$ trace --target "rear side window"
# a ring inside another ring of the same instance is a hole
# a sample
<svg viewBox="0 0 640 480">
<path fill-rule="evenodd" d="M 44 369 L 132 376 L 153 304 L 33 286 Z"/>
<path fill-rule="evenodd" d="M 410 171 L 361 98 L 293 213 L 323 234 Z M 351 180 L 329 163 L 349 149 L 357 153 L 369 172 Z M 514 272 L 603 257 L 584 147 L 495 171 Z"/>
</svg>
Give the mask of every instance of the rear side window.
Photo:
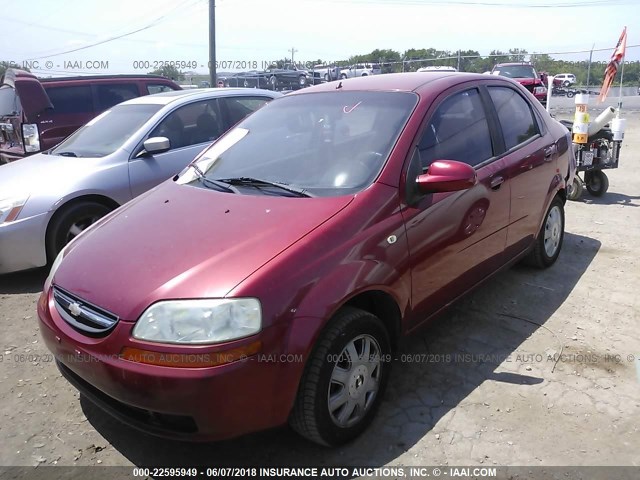
<svg viewBox="0 0 640 480">
<path fill-rule="evenodd" d="M 434 160 L 456 160 L 474 166 L 487 160 L 493 156 L 493 151 L 489 127 L 481 99 L 477 89 L 473 89 L 455 94 L 445 100 L 437 109 L 428 123 L 418 146 L 423 172 Z"/>
<path fill-rule="evenodd" d="M 56 87 L 45 88 L 48 95 L 54 108 L 54 113 L 93 113 L 94 111 L 92 91 L 90 85 L 84 85 L 80 86 Z"/>
<path fill-rule="evenodd" d="M 150 84 L 146 85 L 146 87 L 148 94 L 155 94 L 164 92 L 173 91 L 173 89 L 167 85 L 161 84 Z"/>
<path fill-rule="evenodd" d="M 271 99 L 263 97 L 231 97 L 229 98 L 225 98 L 224 101 L 228 109 L 230 126 L 234 125 L 250 114 L 257 110 L 270 101 Z"/>
<path fill-rule="evenodd" d="M 97 105 L 98 113 L 106 110 L 115 105 L 130 99 L 135 98 L 140 96 L 138 86 L 133 83 L 125 83 L 123 84 L 99 84 L 95 86 L 96 91 Z"/>
<path fill-rule="evenodd" d="M 503 133 L 506 149 L 509 150 L 533 137 L 539 133 L 539 128 L 529 104 L 525 99 L 514 90 L 507 87 L 489 87 L 488 89 L 495 106 Z"/>
</svg>

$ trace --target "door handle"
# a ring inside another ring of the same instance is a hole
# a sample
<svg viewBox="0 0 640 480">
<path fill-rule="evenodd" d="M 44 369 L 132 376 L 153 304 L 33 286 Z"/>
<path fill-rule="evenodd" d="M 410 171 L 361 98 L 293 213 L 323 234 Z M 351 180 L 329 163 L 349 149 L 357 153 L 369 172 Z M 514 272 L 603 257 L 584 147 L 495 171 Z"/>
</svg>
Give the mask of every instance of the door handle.
<svg viewBox="0 0 640 480">
<path fill-rule="evenodd" d="M 504 182 L 504 178 L 501 176 L 497 176 L 493 178 L 492 177 L 490 184 L 490 186 L 492 190 L 498 190 Z"/>
<path fill-rule="evenodd" d="M 554 153 L 556 153 L 556 146 L 554 145 L 551 146 L 544 149 L 544 157 L 545 161 L 549 161 Z"/>
</svg>

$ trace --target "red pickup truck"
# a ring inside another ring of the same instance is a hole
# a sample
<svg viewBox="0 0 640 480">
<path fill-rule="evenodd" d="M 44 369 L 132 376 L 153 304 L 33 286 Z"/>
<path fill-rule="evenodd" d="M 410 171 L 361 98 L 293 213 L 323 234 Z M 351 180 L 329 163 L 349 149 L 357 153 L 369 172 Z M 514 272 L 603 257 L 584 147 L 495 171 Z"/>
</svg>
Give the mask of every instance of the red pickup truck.
<svg viewBox="0 0 640 480">
<path fill-rule="evenodd" d="M 528 90 L 546 107 L 547 89 L 532 64 L 524 62 L 518 62 L 516 63 L 501 63 L 494 66 L 491 72 L 494 75 L 499 75 L 512 78 L 524 86 Z"/>
</svg>

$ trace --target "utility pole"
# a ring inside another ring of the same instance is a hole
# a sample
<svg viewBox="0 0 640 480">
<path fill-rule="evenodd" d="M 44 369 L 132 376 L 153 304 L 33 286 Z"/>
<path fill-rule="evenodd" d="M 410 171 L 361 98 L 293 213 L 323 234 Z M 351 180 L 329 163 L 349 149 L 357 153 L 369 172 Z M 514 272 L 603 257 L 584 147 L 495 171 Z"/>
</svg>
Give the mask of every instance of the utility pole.
<svg viewBox="0 0 640 480">
<path fill-rule="evenodd" d="M 294 65 L 294 54 L 299 51 L 293 47 L 292 47 L 290 51 L 291 53 L 291 64 Z"/>
<path fill-rule="evenodd" d="M 589 90 L 590 80 L 590 74 L 592 59 L 593 51 L 595 47 L 595 43 L 594 43 L 591 50 L 589 60 L 587 75 L 587 90 Z"/>
<path fill-rule="evenodd" d="M 215 0 L 209 0 L 209 63 L 210 85 L 212 87 L 217 87 L 216 60 L 215 28 Z"/>
</svg>

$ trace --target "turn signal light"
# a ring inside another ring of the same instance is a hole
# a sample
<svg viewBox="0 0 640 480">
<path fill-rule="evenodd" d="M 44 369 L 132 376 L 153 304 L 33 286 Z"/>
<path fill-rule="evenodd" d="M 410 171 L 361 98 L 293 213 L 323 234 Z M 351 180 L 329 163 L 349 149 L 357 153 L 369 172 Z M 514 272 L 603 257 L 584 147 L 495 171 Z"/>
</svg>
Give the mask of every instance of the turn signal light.
<svg viewBox="0 0 640 480">
<path fill-rule="evenodd" d="M 201 353 L 156 352 L 130 347 L 124 347 L 119 355 L 122 359 L 138 363 L 161 366 L 181 368 L 201 368 L 219 366 L 243 360 L 258 353 L 261 348 L 261 341 L 256 341 L 248 345 L 224 351 L 217 352 Z"/>
</svg>

